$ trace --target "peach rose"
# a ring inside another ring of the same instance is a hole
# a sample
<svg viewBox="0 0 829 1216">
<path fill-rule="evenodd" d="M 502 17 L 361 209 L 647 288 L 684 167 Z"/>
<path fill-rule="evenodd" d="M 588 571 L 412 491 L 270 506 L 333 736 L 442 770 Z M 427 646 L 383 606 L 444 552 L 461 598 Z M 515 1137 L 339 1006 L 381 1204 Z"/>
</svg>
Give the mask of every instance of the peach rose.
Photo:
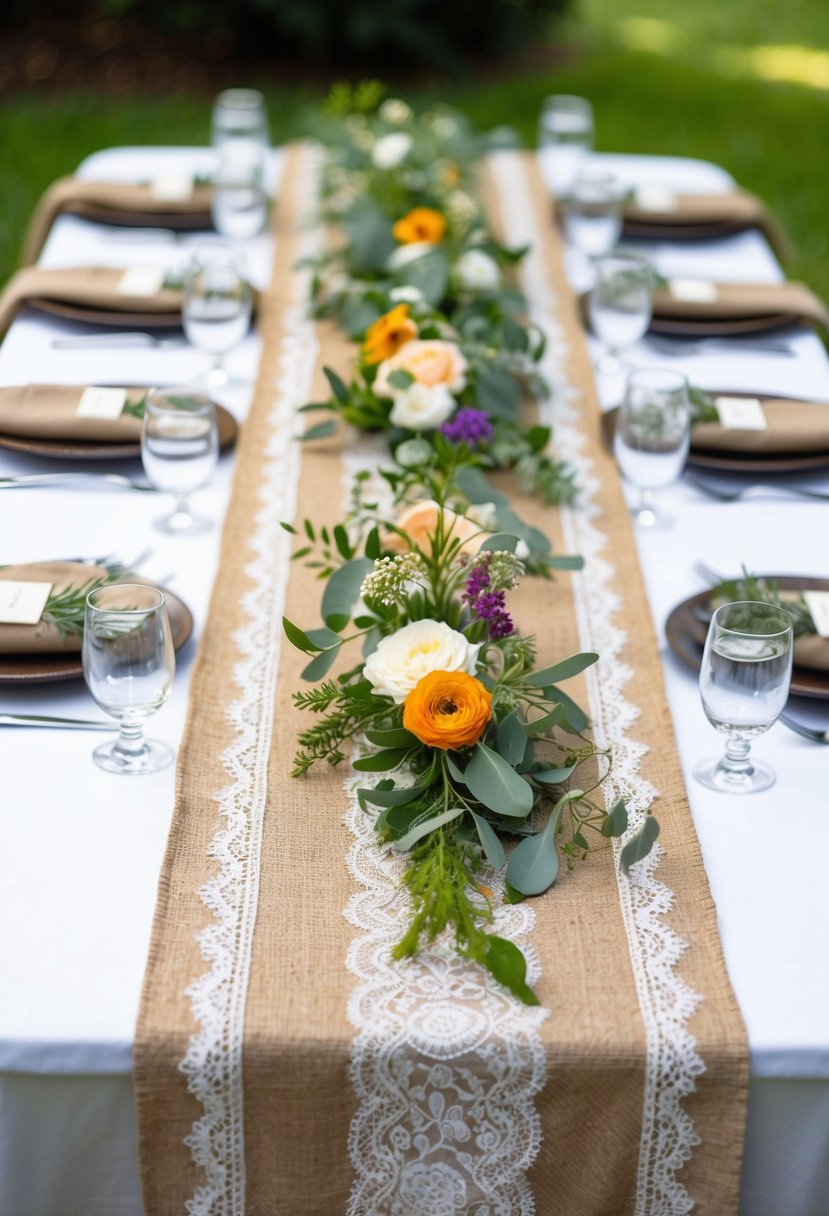
<svg viewBox="0 0 829 1216">
<path fill-rule="evenodd" d="M 404 553 L 409 551 L 406 539 L 427 554 L 431 553 L 433 539 L 437 532 L 439 521 L 442 514 L 444 540 L 461 540 L 460 552 L 473 556 L 478 553 L 482 541 L 490 534 L 477 523 L 463 515 L 459 515 L 448 507 L 442 507 L 435 500 L 419 500 L 404 509 L 394 523 L 405 534 L 405 538 L 393 532 L 384 537 L 384 546 L 394 551 Z"/>
<path fill-rule="evenodd" d="M 435 339 L 423 340 L 415 339 L 409 341 L 394 354 L 379 364 L 373 387 L 377 396 L 389 398 L 394 397 L 395 389 L 389 382 L 389 376 L 397 370 L 404 370 L 410 373 L 416 382 L 432 387 L 443 385 L 453 394 L 461 391 L 466 385 L 467 362 L 456 343 Z"/>
</svg>

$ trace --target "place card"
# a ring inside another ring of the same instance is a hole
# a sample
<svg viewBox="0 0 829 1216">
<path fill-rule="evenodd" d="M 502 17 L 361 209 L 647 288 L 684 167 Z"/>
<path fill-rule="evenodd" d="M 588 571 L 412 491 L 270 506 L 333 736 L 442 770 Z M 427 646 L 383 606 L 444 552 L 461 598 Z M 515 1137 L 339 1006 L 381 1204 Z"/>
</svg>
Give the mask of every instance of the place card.
<svg viewBox="0 0 829 1216">
<path fill-rule="evenodd" d="M 675 211 L 679 205 L 676 194 L 668 188 L 656 183 L 640 185 L 635 189 L 634 201 L 637 208 L 644 211 L 658 213 L 669 213 Z"/>
<path fill-rule="evenodd" d="M 117 294 L 138 297 L 151 297 L 157 295 L 163 286 L 164 278 L 164 269 L 156 267 L 142 267 L 138 266 L 131 268 L 125 272 L 119 281 L 117 289 Z"/>
<path fill-rule="evenodd" d="M 829 639 L 829 592 L 816 590 L 804 590 L 803 595 L 814 623 L 816 632 L 820 637 Z"/>
<path fill-rule="evenodd" d="M 0 580 L 0 623 L 33 625 L 39 622 L 53 586 L 51 582 Z"/>
<path fill-rule="evenodd" d="M 669 292 L 672 297 L 679 301 L 693 303 L 713 303 L 717 301 L 718 295 L 716 284 L 709 280 L 686 278 L 671 278 L 668 284 Z"/>
<path fill-rule="evenodd" d="M 757 431 L 763 431 L 767 429 L 767 420 L 761 402 L 758 398 L 749 398 L 730 396 L 716 396 L 713 401 L 718 413 L 720 424 L 724 427 L 730 429 Z"/>
<path fill-rule="evenodd" d="M 127 399 L 127 390 L 120 388 L 89 386 L 81 394 L 76 410 L 76 415 L 82 418 L 105 419 L 110 420 L 117 419 L 121 414 Z"/>
<path fill-rule="evenodd" d="M 188 202 L 192 196 L 193 190 L 193 175 L 183 171 L 171 171 L 159 175 L 151 182 L 151 196 L 154 200 L 168 202 Z"/>
</svg>

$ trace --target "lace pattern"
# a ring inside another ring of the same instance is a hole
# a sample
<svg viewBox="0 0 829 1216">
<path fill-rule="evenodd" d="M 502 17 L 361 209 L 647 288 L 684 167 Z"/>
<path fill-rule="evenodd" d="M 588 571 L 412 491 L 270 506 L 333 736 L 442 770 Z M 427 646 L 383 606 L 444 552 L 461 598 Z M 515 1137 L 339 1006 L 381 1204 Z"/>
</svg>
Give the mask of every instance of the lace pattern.
<svg viewBox="0 0 829 1216">
<path fill-rule="evenodd" d="M 242 1073 L 244 1015 L 258 897 L 262 831 L 280 649 L 282 605 L 290 560 L 290 539 L 278 524 L 294 514 L 300 460 L 298 444 L 284 441 L 296 428 L 296 407 L 309 397 L 317 350 L 314 326 L 308 315 L 310 271 L 293 275 L 291 300 L 283 316 L 284 332 L 268 419 L 268 442 L 258 472 L 258 508 L 249 539 L 251 559 L 245 571 L 253 583 L 241 602 L 246 619 L 233 638 L 242 657 L 233 669 L 238 695 L 226 711 L 235 739 L 220 757 L 231 782 L 217 797 L 223 822 L 207 850 L 219 869 L 198 893 L 214 919 L 198 936 L 202 956 L 209 967 L 187 990 L 200 1030 L 191 1037 L 181 1068 L 204 1111 L 185 1141 L 206 1179 L 186 1205 L 189 1216 L 245 1216 L 245 1172 Z M 303 150 L 297 185 L 301 214 L 307 214 L 317 198 L 314 155 Z M 304 230 L 297 256 L 311 257 L 318 249 L 319 230 Z"/>
<path fill-rule="evenodd" d="M 582 648 L 601 654 L 601 663 L 587 672 L 590 709 L 596 741 L 613 749 L 615 767 L 604 789 L 608 800 L 625 797 L 630 817 L 629 835 L 636 831 L 657 791 L 638 772 L 645 749 L 629 733 L 639 713 L 623 693 L 631 673 L 624 660 L 626 634 L 613 622 L 621 604 L 616 572 L 606 554 L 607 541 L 598 524 L 597 481 L 585 451 L 586 438 L 579 426 L 579 390 L 566 379 L 567 333 L 558 321 L 555 294 L 541 258 L 528 257 L 520 270 L 531 316 L 548 336 L 542 371 L 553 388 L 552 401 L 543 404 L 544 420 L 555 426 L 556 452 L 578 470 L 582 493 L 576 506 L 561 509 L 568 547 L 585 557 L 585 574 L 573 578 Z M 687 945 L 666 922 L 674 894 L 656 877 L 661 851 L 658 846 L 626 876 L 616 867 L 620 902 L 647 1040 L 646 1077 L 638 1173 L 636 1216 L 686 1216 L 695 1204 L 675 1175 L 700 1142 L 682 1103 L 705 1068 L 686 1023 L 701 999 L 675 972 L 675 966 Z M 516 154 L 505 152 L 491 158 L 509 244 L 539 246 L 539 218 L 532 205 L 526 166 Z M 617 862 L 624 840 L 613 842 Z"/>
</svg>

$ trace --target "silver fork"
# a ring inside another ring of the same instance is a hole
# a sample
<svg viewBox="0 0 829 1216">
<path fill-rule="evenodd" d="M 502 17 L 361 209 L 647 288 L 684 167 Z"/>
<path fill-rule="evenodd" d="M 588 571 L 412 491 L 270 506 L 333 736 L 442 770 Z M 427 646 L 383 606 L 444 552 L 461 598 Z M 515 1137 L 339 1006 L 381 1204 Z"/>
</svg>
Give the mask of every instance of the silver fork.
<svg viewBox="0 0 829 1216">
<path fill-rule="evenodd" d="M 784 497 L 789 496 L 824 501 L 829 501 L 829 492 L 788 485 L 762 485 L 756 484 L 728 491 L 717 488 L 685 470 L 682 478 L 699 491 L 718 501 L 725 502 L 732 502 L 754 497 Z"/>
<path fill-rule="evenodd" d="M 703 338 L 686 341 L 675 339 L 661 335 L 651 334 L 646 337 L 647 343 L 661 353 L 678 356 L 685 356 L 704 353 L 708 351 L 741 354 L 761 353 L 779 356 L 794 357 L 795 352 L 787 345 L 782 343 L 725 338 Z"/>
<path fill-rule="evenodd" d="M 87 480 L 107 482 L 120 487 L 143 492 L 156 492 L 156 488 L 148 483 L 135 481 L 119 473 L 78 472 L 34 474 L 4 477 L 0 477 L 0 490 L 8 488 L 23 488 Z"/>
<path fill-rule="evenodd" d="M 23 727 L 46 727 L 66 729 L 99 730 L 113 731 L 118 729 L 117 723 L 79 719 L 54 717 L 43 715 L 13 714 L 0 713 L 0 725 Z"/>
<path fill-rule="evenodd" d="M 55 349 L 83 349 L 89 347 L 149 347 L 162 349 L 186 347 L 187 343 L 183 337 L 160 337 L 146 332 L 132 331 L 123 333 L 94 334 L 72 337 L 51 339 L 51 346 Z"/>
</svg>

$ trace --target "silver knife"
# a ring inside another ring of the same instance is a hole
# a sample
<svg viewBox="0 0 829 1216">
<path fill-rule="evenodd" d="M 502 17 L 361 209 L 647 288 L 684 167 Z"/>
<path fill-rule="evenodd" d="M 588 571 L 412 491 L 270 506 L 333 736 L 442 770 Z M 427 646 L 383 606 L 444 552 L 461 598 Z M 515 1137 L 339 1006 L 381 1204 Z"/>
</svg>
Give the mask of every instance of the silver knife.
<svg viewBox="0 0 829 1216">
<path fill-rule="evenodd" d="M 55 349 L 81 349 L 89 347 L 112 347 L 116 348 L 147 347 L 163 349 L 170 348 L 187 348 L 188 342 L 182 337 L 158 337 L 149 333 L 138 331 L 94 334 L 63 338 L 53 338 L 50 345 Z"/>
<path fill-rule="evenodd" d="M 118 730 L 118 723 L 79 719 L 54 717 L 43 715 L 14 714 L 0 713 L 0 725 L 38 727 L 45 727 L 87 730 L 104 730 L 109 731 Z"/>
</svg>

